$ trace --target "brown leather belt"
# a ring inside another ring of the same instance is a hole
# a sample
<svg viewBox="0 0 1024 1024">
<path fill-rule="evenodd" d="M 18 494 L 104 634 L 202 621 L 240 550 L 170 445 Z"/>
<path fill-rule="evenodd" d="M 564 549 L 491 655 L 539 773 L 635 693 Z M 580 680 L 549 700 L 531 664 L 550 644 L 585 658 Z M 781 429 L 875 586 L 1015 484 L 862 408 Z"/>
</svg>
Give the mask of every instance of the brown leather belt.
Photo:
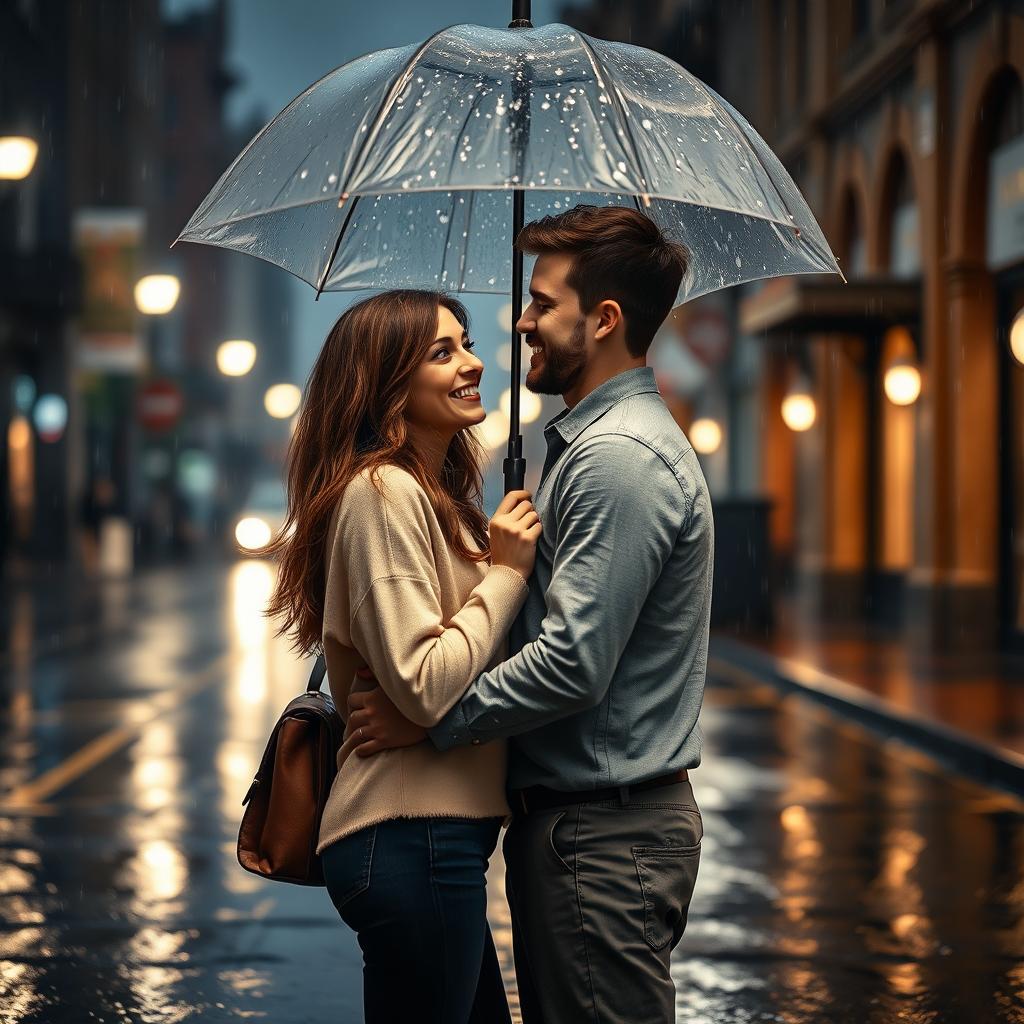
<svg viewBox="0 0 1024 1024">
<path fill-rule="evenodd" d="M 536 786 L 510 792 L 510 802 L 514 813 L 528 814 L 534 811 L 578 803 L 617 800 L 625 804 L 632 794 L 688 781 L 688 773 L 685 768 L 672 773 L 631 785 L 584 791 L 563 792 L 540 786 Z"/>
</svg>

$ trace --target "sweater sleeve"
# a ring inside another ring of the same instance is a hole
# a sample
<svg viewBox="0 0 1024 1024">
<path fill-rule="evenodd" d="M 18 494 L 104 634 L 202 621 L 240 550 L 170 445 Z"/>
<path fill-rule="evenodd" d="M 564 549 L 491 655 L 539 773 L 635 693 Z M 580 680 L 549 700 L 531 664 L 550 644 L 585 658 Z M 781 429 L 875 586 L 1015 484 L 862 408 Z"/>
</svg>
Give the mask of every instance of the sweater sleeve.
<svg viewBox="0 0 1024 1024">
<path fill-rule="evenodd" d="M 529 590 L 523 575 L 505 566 L 493 566 L 449 621 L 445 621 L 439 594 L 438 575 L 431 544 L 429 499 L 413 478 L 399 470 L 386 474 L 383 496 L 366 480 L 359 490 L 350 515 L 340 516 L 332 557 L 344 558 L 350 589 L 350 635 L 352 644 L 363 656 L 385 692 L 405 717 L 426 728 L 432 727 L 454 706 L 472 680 L 493 660 Z"/>
</svg>

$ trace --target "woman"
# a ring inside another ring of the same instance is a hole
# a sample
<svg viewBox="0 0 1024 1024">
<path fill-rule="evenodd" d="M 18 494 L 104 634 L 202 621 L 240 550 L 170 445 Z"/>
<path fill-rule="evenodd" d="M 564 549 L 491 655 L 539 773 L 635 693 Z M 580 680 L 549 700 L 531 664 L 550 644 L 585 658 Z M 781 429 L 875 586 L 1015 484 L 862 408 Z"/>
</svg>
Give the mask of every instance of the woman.
<svg viewBox="0 0 1024 1024">
<path fill-rule="evenodd" d="M 334 326 L 312 371 L 290 450 L 288 520 L 271 548 L 281 565 L 270 609 L 304 653 L 324 647 L 332 696 L 340 712 L 352 688 L 367 687 L 354 674 L 368 667 L 403 713 L 426 728 L 440 720 L 478 674 L 502 659 L 506 633 L 525 598 L 541 524 L 525 490 L 506 495 L 488 527 L 481 511 L 480 448 L 469 428 L 486 418 L 477 390 L 484 366 L 472 351 L 465 307 L 441 293 L 407 290 L 383 293 L 349 308 Z M 510 1019 L 486 915 L 485 870 L 508 809 L 505 797 L 505 748 L 497 743 L 439 753 L 427 742 L 368 759 L 349 756 L 360 737 L 346 736 L 317 844 L 329 893 L 342 919 L 357 932 L 364 959 L 365 1021 L 500 1022 Z"/>
</svg>

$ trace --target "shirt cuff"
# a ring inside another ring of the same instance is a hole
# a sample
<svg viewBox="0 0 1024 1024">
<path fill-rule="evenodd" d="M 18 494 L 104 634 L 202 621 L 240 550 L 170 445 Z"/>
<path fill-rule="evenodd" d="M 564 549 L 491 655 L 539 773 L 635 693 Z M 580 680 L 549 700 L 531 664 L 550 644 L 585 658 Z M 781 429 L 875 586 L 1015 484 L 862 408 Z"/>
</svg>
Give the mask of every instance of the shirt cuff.
<svg viewBox="0 0 1024 1024">
<path fill-rule="evenodd" d="M 445 751 L 457 746 L 474 745 L 479 745 L 480 741 L 472 736 L 462 705 L 458 703 L 434 727 L 428 730 L 428 736 L 431 742 L 438 751 Z"/>
</svg>

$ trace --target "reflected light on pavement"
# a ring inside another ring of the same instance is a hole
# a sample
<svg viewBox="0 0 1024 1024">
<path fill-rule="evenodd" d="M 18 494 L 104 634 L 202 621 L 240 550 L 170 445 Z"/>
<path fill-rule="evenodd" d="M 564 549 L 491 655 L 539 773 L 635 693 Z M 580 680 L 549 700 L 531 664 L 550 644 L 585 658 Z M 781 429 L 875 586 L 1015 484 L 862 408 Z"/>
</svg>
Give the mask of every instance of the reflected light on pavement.
<svg viewBox="0 0 1024 1024">
<path fill-rule="evenodd" d="M 271 633 L 270 623 L 264 614 L 274 584 L 274 570 L 268 563 L 252 560 L 239 563 L 233 568 L 230 581 L 232 616 L 234 629 L 233 644 L 243 652 L 236 669 L 235 689 L 240 699 L 250 705 L 259 705 L 266 699 L 268 690 L 267 669 L 267 643 Z"/>
</svg>

